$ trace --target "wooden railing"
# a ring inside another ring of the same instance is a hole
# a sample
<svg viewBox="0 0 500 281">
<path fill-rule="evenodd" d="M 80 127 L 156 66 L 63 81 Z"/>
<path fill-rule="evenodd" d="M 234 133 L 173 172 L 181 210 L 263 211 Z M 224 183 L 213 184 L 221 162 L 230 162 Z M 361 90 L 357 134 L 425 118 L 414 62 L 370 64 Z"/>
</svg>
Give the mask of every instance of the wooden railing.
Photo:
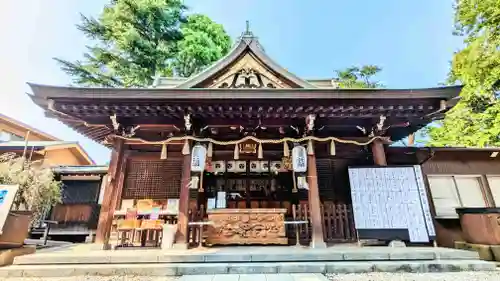
<svg viewBox="0 0 500 281">
<path fill-rule="evenodd" d="M 347 204 L 328 202 L 324 202 L 321 206 L 321 210 L 323 221 L 323 233 L 325 242 L 330 243 L 343 243 L 356 241 L 356 233 L 353 216 L 352 206 Z M 299 241 L 301 245 L 307 245 L 310 243 L 312 230 L 310 220 L 310 213 L 309 206 L 305 201 L 297 205 L 294 205 L 290 208 L 295 208 L 295 217 L 293 211 L 287 214 L 286 220 L 309 221 L 309 224 L 286 224 L 286 232 L 290 245 L 296 244 L 297 229 L 298 227 Z M 199 237 L 203 237 L 199 232 L 200 226 L 188 226 L 188 239 L 190 246 L 194 247 L 200 245 Z M 189 211 L 189 222 L 199 222 L 206 218 L 203 208 L 197 209 L 193 207 Z M 206 229 L 206 226 L 201 228 Z"/>
<path fill-rule="evenodd" d="M 202 240 L 203 238 L 203 233 L 199 234 L 201 229 L 203 231 L 207 227 L 201 226 L 189 225 L 188 228 L 188 243 L 190 247 L 194 247 L 202 245 L 202 241 L 200 241 L 200 236 Z M 189 219 L 189 222 L 198 222 L 202 221 L 205 217 L 205 212 L 203 206 L 199 209 L 194 208 L 190 208 L 188 215 Z"/>
<path fill-rule="evenodd" d="M 356 241 L 356 232 L 354 222 L 354 218 L 352 209 L 352 205 L 344 204 L 336 204 L 332 202 L 325 202 L 321 207 L 323 218 L 324 225 L 323 226 L 324 236 L 325 242 L 329 243 L 346 242 L 351 242 Z"/>
</svg>

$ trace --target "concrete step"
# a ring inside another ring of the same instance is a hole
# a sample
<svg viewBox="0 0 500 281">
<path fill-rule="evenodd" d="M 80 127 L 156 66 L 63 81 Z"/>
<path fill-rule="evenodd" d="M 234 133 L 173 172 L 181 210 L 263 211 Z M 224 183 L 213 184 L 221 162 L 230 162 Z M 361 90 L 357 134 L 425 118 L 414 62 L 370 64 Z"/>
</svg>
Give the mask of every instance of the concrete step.
<svg viewBox="0 0 500 281">
<path fill-rule="evenodd" d="M 354 273 L 377 272 L 444 272 L 467 271 L 490 271 L 496 269 L 496 265 L 491 262 L 476 260 L 443 260 L 421 261 L 375 261 L 352 261 L 330 262 L 271 262 L 259 263 L 255 262 L 249 263 L 170 263 L 166 264 L 156 263 L 149 264 L 145 263 L 123 264 L 88 264 L 16 265 L 0 268 L 0 277 L 57 277 L 89 275 L 94 276 L 121 276 L 125 275 L 148 276 L 170 276 L 212 274 L 265 274 L 288 273 Z"/>
<path fill-rule="evenodd" d="M 325 262 L 344 261 L 403 260 L 408 261 L 431 260 L 472 260 L 479 259 L 478 252 L 445 248 L 421 247 L 393 248 L 383 247 L 344 248 L 308 249 L 289 247 L 291 248 L 264 248 L 256 249 L 248 248 L 210 249 L 199 251 L 194 250 L 182 251 L 140 250 L 92 251 L 77 252 L 67 251 L 48 253 L 38 253 L 31 255 L 16 257 L 13 264 L 20 265 L 53 264 L 124 264 L 147 263 L 226 263 L 245 262 L 249 263 L 258 262 Z"/>
<path fill-rule="evenodd" d="M 304 274 L 299 274 L 228 274 L 206 275 L 185 275 L 178 279 L 178 281 L 329 281 L 323 274 L 313 273 L 308 273 Z"/>
</svg>

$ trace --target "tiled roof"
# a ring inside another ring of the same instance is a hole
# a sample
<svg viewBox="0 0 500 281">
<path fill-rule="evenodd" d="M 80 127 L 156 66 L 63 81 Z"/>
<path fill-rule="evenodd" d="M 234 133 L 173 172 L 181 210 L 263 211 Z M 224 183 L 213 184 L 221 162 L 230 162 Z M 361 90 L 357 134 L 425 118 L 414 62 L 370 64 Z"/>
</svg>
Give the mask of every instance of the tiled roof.
<svg viewBox="0 0 500 281">
<path fill-rule="evenodd" d="M 28 141 L 27 146 L 31 149 L 32 147 L 39 150 L 48 147 L 62 145 L 68 145 L 77 144 L 77 142 L 71 141 Z M 24 141 L 8 141 L 6 142 L 0 142 L 0 150 L 3 149 L 24 149 L 26 142 Z"/>
<path fill-rule="evenodd" d="M 52 168 L 55 173 L 64 174 L 106 174 L 108 171 L 109 166 L 103 165 L 91 165 L 87 166 L 56 166 L 52 167 Z"/>
</svg>

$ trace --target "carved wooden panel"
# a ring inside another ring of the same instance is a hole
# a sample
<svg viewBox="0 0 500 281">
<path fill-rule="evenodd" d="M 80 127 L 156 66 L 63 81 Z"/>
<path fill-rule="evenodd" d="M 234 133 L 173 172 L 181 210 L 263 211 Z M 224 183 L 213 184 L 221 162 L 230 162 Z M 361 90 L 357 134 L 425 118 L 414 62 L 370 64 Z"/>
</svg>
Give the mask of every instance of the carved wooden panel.
<svg viewBox="0 0 500 281">
<path fill-rule="evenodd" d="M 217 78 L 209 88 L 290 88 L 290 86 L 283 82 L 278 77 L 268 70 L 250 54 L 246 54 L 223 74 Z"/>
<path fill-rule="evenodd" d="M 209 227 L 207 240 L 208 244 L 283 244 L 287 244 L 287 241 L 284 222 L 284 216 L 287 209 L 221 209 L 217 210 L 209 211 L 208 218 L 214 224 Z"/>
</svg>

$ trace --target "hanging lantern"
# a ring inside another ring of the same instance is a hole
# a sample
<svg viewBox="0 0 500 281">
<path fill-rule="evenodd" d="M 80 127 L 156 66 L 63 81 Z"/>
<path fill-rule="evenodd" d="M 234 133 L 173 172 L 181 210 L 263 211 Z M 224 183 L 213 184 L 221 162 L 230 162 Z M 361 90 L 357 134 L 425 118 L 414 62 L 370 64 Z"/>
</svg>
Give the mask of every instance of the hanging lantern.
<svg viewBox="0 0 500 281">
<path fill-rule="evenodd" d="M 185 140 L 184 145 L 182 150 L 182 154 L 185 155 L 189 155 L 190 151 L 189 141 L 187 140 Z"/>
<path fill-rule="evenodd" d="M 292 150 L 292 165 L 293 171 L 298 172 L 306 172 L 307 170 L 307 153 L 306 149 L 302 146 L 295 146 Z"/>
<path fill-rule="evenodd" d="M 232 157 L 236 160 L 240 159 L 239 158 L 239 149 L 238 144 L 235 144 L 234 153 L 234 157 Z"/>
<path fill-rule="evenodd" d="M 289 157 L 290 155 L 289 147 L 286 140 L 285 142 L 284 140 L 283 147 L 283 156 L 285 157 Z"/>
<path fill-rule="evenodd" d="M 209 141 L 207 152 L 207 156 L 208 158 L 212 158 L 213 156 L 213 144 L 210 142 Z"/>
<path fill-rule="evenodd" d="M 167 144 L 165 143 L 161 145 L 163 146 L 162 147 L 160 159 L 163 160 L 167 159 Z"/>
<path fill-rule="evenodd" d="M 196 172 L 201 172 L 204 170 L 205 166 L 206 156 L 207 152 L 205 147 L 204 146 L 200 144 L 196 144 L 193 148 L 191 158 L 191 171 Z"/>
<path fill-rule="evenodd" d="M 262 145 L 263 144 L 259 143 L 258 152 L 258 159 L 263 159 L 263 150 Z"/>
<path fill-rule="evenodd" d="M 335 141 L 333 140 L 331 140 L 330 147 L 330 155 L 335 156 L 336 154 L 336 150 Z"/>
</svg>

